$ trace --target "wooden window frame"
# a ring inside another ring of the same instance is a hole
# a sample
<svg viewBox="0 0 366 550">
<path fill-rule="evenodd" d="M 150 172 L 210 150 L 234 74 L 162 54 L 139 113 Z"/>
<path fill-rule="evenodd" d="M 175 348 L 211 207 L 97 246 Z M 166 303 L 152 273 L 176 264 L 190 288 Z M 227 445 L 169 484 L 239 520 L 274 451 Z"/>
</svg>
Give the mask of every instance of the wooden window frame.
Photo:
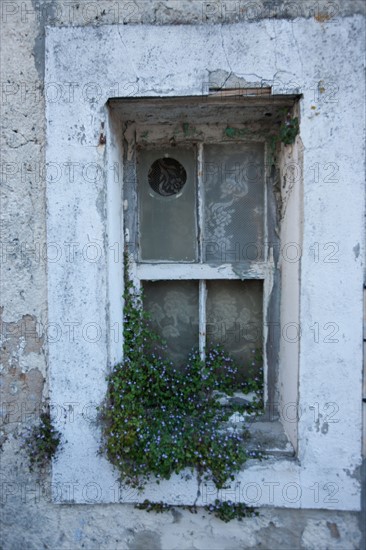
<svg viewBox="0 0 366 550">
<path fill-rule="evenodd" d="M 268 336 L 268 308 L 273 286 L 273 280 L 275 267 L 272 247 L 268 245 L 268 194 L 267 190 L 269 182 L 268 167 L 265 161 L 269 152 L 269 144 L 265 137 L 241 140 L 231 140 L 230 143 L 247 145 L 260 142 L 264 143 L 264 195 L 263 260 L 259 261 L 254 260 L 239 262 L 237 267 L 233 261 L 217 265 L 210 265 L 203 260 L 204 234 L 204 184 L 203 180 L 204 166 L 204 144 L 226 145 L 228 141 L 223 141 L 218 130 L 207 124 L 202 125 L 198 131 L 208 136 L 199 140 L 181 139 L 175 146 L 187 146 L 192 144 L 196 146 L 197 214 L 199 258 L 197 262 L 182 262 L 148 261 L 139 259 L 139 217 L 137 165 L 138 149 L 144 147 L 149 149 L 165 147 L 171 148 L 171 143 L 165 139 L 169 133 L 166 125 L 155 124 L 153 136 L 148 142 L 145 138 L 140 142 L 141 137 L 149 133 L 144 124 L 127 123 L 124 129 L 124 173 L 130 175 L 129 184 L 125 186 L 124 202 L 125 208 L 125 219 L 124 236 L 130 252 L 129 256 L 130 274 L 136 288 L 140 289 L 143 281 L 194 280 L 199 281 L 199 351 L 203 360 L 205 356 L 206 340 L 206 318 L 207 280 L 263 280 L 263 296 L 262 307 L 263 329 L 262 347 L 263 351 L 264 400 L 265 404 L 269 398 L 268 383 L 268 360 L 266 351 Z"/>
</svg>

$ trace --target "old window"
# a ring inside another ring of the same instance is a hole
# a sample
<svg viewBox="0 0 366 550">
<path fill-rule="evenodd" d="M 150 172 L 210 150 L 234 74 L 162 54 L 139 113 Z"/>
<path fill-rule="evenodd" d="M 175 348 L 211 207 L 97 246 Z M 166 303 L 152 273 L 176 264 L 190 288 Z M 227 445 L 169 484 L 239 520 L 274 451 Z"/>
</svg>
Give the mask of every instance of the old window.
<svg viewBox="0 0 366 550">
<path fill-rule="evenodd" d="M 144 289 L 146 308 L 150 311 L 155 327 L 167 343 L 169 356 L 177 366 L 184 362 L 192 348 L 199 348 L 203 358 L 209 345 L 222 344 L 242 367 L 243 374 L 250 363 L 252 351 L 262 350 L 263 334 L 263 284 L 267 258 L 261 257 L 265 233 L 264 214 L 265 189 L 264 184 L 264 147 L 262 143 L 200 143 L 188 146 L 142 147 L 136 153 L 137 226 L 135 232 L 137 245 L 132 254 L 135 279 Z"/>
<path fill-rule="evenodd" d="M 146 308 L 151 314 L 154 327 L 167 342 L 169 358 L 179 367 L 193 348 L 199 348 L 202 358 L 210 346 L 221 344 L 240 365 L 243 378 L 248 374 L 253 352 L 262 354 L 266 401 L 274 395 L 278 352 L 278 335 L 268 330 L 278 313 L 276 296 L 279 291 L 279 271 L 275 268 L 274 255 L 279 243 L 275 228 L 275 196 L 269 163 L 272 114 L 278 119 L 278 105 L 243 109 L 237 102 L 205 104 L 202 100 L 190 98 L 188 106 L 180 100 L 149 100 L 124 104 L 111 100 L 110 105 L 114 119 L 123 130 L 124 184 L 124 237 L 130 253 L 131 272 L 136 286 L 143 288 Z"/>
<path fill-rule="evenodd" d="M 244 489 L 256 484 L 258 499 L 249 501 L 252 505 L 332 509 L 335 501 L 329 495 L 328 482 L 338 481 L 337 508 L 359 510 L 359 484 L 352 474 L 359 463 L 359 407 L 351 407 L 338 423 L 329 424 L 329 434 L 324 437 L 326 402 L 337 402 L 341 411 L 348 408 L 344 388 L 360 388 L 360 346 L 360 331 L 345 332 L 344 342 L 335 349 L 321 337 L 315 341 L 311 327 L 318 323 L 321 328 L 336 316 L 344 333 L 351 315 L 361 320 L 362 310 L 356 289 L 361 287 L 363 254 L 353 254 L 362 240 L 360 211 L 362 182 L 359 170 L 346 170 L 354 156 L 354 166 L 362 165 L 356 151 L 360 133 L 352 110 L 357 102 L 357 87 L 348 86 L 339 124 L 335 125 L 334 104 L 327 93 L 313 95 L 318 85 L 312 56 L 298 58 L 307 43 L 324 45 L 324 65 L 332 64 L 335 82 L 341 79 L 343 50 L 329 47 L 310 20 L 306 33 L 300 20 L 293 34 L 281 33 L 286 69 L 283 82 L 278 82 L 279 59 L 266 25 L 241 23 L 217 26 L 157 26 L 123 27 L 123 42 L 119 25 L 106 26 L 102 35 L 99 28 L 48 28 L 46 37 L 45 84 L 79 82 L 72 97 L 46 97 L 46 124 L 45 161 L 50 171 L 47 178 L 47 240 L 53 251 L 47 255 L 48 327 L 57 338 L 48 339 L 49 383 L 52 401 L 65 407 L 67 414 L 54 419 L 65 439 L 65 449 L 52 467 L 52 485 L 55 490 L 54 501 L 80 503 L 148 500 L 182 504 L 215 502 L 216 495 L 202 492 L 198 503 L 196 480 L 175 479 L 150 489 L 143 495 L 119 494 L 114 491 L 118 477 L 111 464 L 99 455 L 100 429 L 89 414 L 91 404 L 99 405 L 105 397 L 107 372 L 123 358 L 121 337 L 123 280 L 122 248 L 127 239 L 134 250 L 133 218 L 138 214 L 136 163 L 141 149 L 190 148 L 203 151 L 210 145 L 261 143 L 264 148 L 265 228 L 263 256 L 248 255 L 255 272 L 228 259 L 236 279 L 223 279 L 224 268 L 207 259 L 207 266 L 196 261 L 184 262 L 196 270 L 218 268 L 222 279 L 200 276 L 182 281 L 172 275 L 174 263 L 153 262 L 148 275 L 141 273 L 148 266 L 136 260 L 135 273 L 145 285 L 163 285 L 163 281 L 187 282 L 187 289 L 205 279 L 206 284 L 247 284 L 250 273 L 263 286 L 263 351 L 268 403 L 278 404 L 280 421 L 298 456 L 296 461 L 278 452 L 278 436 L 273 447 L 279 457 L 260 463 L 249 461 L 234 481 Z M 292 117 L 301 117 L 300 134 L 292 145 L 277 141 L 276 158 L 273 163 L 273 138 L 281 138 L 281 128 L 289 110 Z M 356 192 L 348 195 L 348 209 L 342 208 L 345 188 L 323 173 L 336 157 L 345 160 L 342 174 Z M 320 247 L 329 240 L 347 243 L 335 267 L 322 257 L 314 259 L 314 243 Z M 243 81 L 234 98 L 223 92 L 217 99 L 201 91 L 213 82 L 228 86 L 238 74 L 256 81 Z M 352 284 L 344 285 L 337 301 L 328 282 L 351 280 Z M 291 502 L 284 496 L 293 483 L 300 490 Z M 154 275 L 151 270 L 165 267 L 171 278 Z M 342 464 L 330 465 L 329 455 L 338 452 Z M 263 80 L 255 75 L 267 75 L 271 89 L 262 91 Z M 94 259 L 86 253 L 92 246 L 99 251 Z M 335 223 L 335 214 L 342 209 L 343 222 Z M 266 433 L 279 434 L 275 421 Z M 93 93 L 80 93 L 89 87 L 93 73 Z M 241 501 L 248 502 L 248 491 L 240 491 Z M 224 73 L 229 61 L 234 73 Z M 294 47 L 294 35 L 300 39 L 299 48 Z M 357 80 L 358 66 L 350 66 Z M 83 64 L 79 62 L 78 52 L 83 52 Z M 87 329 L 98 328 L 97 337 Z M 262 266 L 264 273 L 262 279 L 257 271 Z M 209 287 L 206 311 L 209 316 Z M 332 368 L 336 351 L 337 368 Z M 301 87 L 303 100 L 296 94 Z"/>
</svg>

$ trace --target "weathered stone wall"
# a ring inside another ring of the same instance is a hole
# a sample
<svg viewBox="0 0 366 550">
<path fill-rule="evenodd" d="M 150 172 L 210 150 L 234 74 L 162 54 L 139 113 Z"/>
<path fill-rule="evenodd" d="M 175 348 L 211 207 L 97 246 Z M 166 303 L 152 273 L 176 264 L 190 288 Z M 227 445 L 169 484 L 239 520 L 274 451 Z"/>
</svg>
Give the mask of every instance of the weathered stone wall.
<svg viewBox="0 0 366 550">
<path fill-rule="evenodd" d="M 334 16 L 343 17 L 365 13 L 364 0 L 351 0 L 342 2 L 284 1 L 219 1 L 205 2 L 197 0 L 143 1 L 129 2 L 102 0 L 97 2 L 46 0 L 3 1 L 1 5 L 1 191 L 1 388 L 1 504 L 1 540 L 3 548 L 126 548 L 130 549 L 211 548 L 337 548 L 344 549 L 361 548 L 360 518 L 358 513 L 264 509 L 257 518 L 226 524 L 200 511 L 195 515 L 179 510 L 157 515 L 135 510 L 131 505 L 56 505 L 51 503 L 49 477 L 30 472 L 24 452 L 20 450 L 22 429 L 37 420 L 40 405 L 48 395 L 47 350 L 44 333 L 47 328 L 46 215 L 46 195 L 44 150 L 45 144 L 45 106 L 43 85 L 45 49 L 45 26 L 101 26 L 105 24 L 224 24 L 261 19 L 315 18 L 320 26 L 331 21 Z"/>
</svg>

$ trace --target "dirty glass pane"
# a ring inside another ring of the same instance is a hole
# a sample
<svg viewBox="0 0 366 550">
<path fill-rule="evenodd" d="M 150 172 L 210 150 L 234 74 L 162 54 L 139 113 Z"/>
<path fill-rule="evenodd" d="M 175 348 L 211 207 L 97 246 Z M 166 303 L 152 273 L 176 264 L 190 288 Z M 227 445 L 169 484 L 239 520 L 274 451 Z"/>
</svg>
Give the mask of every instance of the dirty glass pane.
<svg viewBox="0 0 366 550">
<path fill-rule="evenodd" d="M 257 261 L 261 260 L 264 226 L 264 150 L 262 144 L 241 144 L 207 145 L 204 149 L 204 166 L 203 183 L 205 196 L 204 261 L 215 263 L 235 263 L 252 260 Z"/>
<path fill-rule="evenodd" d="M 139 215 L 140 259 L 144 261 L 195 261 L 197 257 L 196 195 L 196 179 L 195 158 L 194 149 L 185 149 L 169 148 L 166 149 L 142 150 L 138 156 L 137 173 L 139 201 Z"/>
<path fill-rule="evenodd" d="M 229 280 L 231 281 L 207 281 L 207 315 L 206 322 L 207 346 L 209 347 L 221 344 L 237 363 L 244 377 L 252 363 L 256 350 L 262 351 L 262 298 L 263 286 L 262 281 L 253 280 L 247 281 Z"/>
<path fill-rule="evenodd" d="M 143 283 L 144 299 L 144 309 L 150 313 L 152 327 L 165 341 L 167 345 L 167 349 L 164 355 L 173 361 L 174 365 L 178 367 L 183 365 L 193 348 L 198 348 L 198 281 L 162 281 L 154 282 L 146 281 Z"/>
</svg>

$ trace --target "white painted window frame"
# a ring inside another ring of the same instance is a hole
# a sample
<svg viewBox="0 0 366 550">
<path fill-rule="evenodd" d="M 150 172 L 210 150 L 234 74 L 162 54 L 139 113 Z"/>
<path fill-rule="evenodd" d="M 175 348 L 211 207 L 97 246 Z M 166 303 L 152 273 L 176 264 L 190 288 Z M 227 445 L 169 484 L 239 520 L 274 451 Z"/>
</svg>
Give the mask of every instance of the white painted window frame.
<svg viewBox="0 0 366 550">
<path fill-rule="evenodd" d="M 48 340 L 47 351 L 51 402 L 65 409 L 65 414 L 54 417 L 55 425 L 62 432 L 65 447 L 52 467 L 52 485 L 56 503 L 111 503 L 149 500 L 178 504 L 204 504 L 215 501 L 217 494 L 177 475 L 158 486 L 153 482 L 141 496 L 118 488 L 118 473 L 98 451 L 100 443 L 100 426 L 89 417 L 83 405 L 99 405 L 104 399 L 107 386 L 105 377 L 110 367 L 121 360 L 122 339 L 116 337 L 122 309 L 123 264 L 121 255 L 123 210 L 119 143 L 114 139 L 118 132 L 108 117 L 107 100 L 112 97 L 140 97 L 200 96 L 210 79 L 223 69 L 260 87 L 263 81 L 272 83 L 274 93 L 293 93 L 293 89 L 301 90 L 301 137 L 296 148 L 304 160 L 300 184 L 284 190 L 288 206 L 283 226 L 285 240 L 301 243 L 303 252 L 297 273 L 292 265 L 282 265 L 282 281 L 296 281 L 287 296 L 282 292 L 281 312 L 287 321 L 297 321 L 304 330 L 298 348 L 282 342 L 279 357 L 283 399 L 296 402 L 300 412 L 293 438 L 297 445 L 297 459 L 282 457 L 262 462 L 248 461 L 233 485 L 219 497 L 245 500 L 253 489 L 259 497 L 248 502 L 260 506 L 312 509 L 360 510 L 361 485 L 357 474 L 361 461 L 361 436 L 362 348 L 362 294 L 365 240 L 364 229 L 365 202 L 362 101 L 365 91 L 363 70 L 354 48 L 362 39 L 363 19 L 356 15 L 349 18 L 336 18 L 322 25 L 312 19 L 244 21 L 231 25 L 155 25 L 48 28 L 46 33 L 45 88 L 57 94 L 46 94 L 46 129 L 45 162 L 50 169 L 47 175 L 47 242 L 56 244 L 62 256 L 47 258 L 48 293 L 47 312 L 48 327 L 58 327 L 60 338 Z M 322 341 L 314 345 L 314 336 L 307 326 L 314 322 L 325 323 L 335 318 L 339 324 L 341 340 L 336 348 Z M 308 249 L 323 238 L 342 245 L 336 266 L 322 261 L 316 264 Z M 315 425 L 314 412 L 331 400 L 339 405 L 339 421 L 331 425 L 326 436 Z M 314 180 L 314 164 L 321 170 L 333 160 L 339 164 L 338 183 Z M 80 251 L 90 242 L 98 244 L 102 251 L 98 262 L 87 262 Z M 86 323 L 98 324 L 102 337 L 94 342 L 81 336 Z M 102 179 L 86 180 L 83 169 L 93 163 L 101 168 Z M 71 263 L 64 251 L 76 238 L 80 248 Z M 66 167 L 75 162 L 75 178 L 72 182 Z M 70 323 L 76 323 L 75 340 L 70 339 Z M 288 381 L 296 371 L 296 385 L 288 389 Z M 339 86 L 338 94 L 329 93 L 332 82 Z M 329 484 L 336 484 L 337 493 L 330 493 Z M 320 82 L 328 93 L 318 94 Z M 345 185 L 352 190 L 345 201 Z M 55 179 L 55 163 L 59 172 Z"/>
<path fill-rule="evenodd" d="M 268 167 L 265 161 L 268 155 L 268 144 L 265 139 L 255 139 L 256 144 L 261 142 L 264 146 L 263 166 L 264 170 L 263 179 L 264 190 L 263 199 L 263 261 L 254 261 L 240 262 L 240 277 L 233 267 L 233 263 L 224 263 L 213 266 L 204 261 L 203 247 L 205 242 L 204 225 L 204 191 L 203 184 L 204 162 L 204 147 L 206 143 L 226 146 L 228 142 L 216 137 L 210 141 L 202 140 L 195 143 L 196 149 L 195 159 L 196 163 L 197 220 L 198 232 L 198 262 L 184 262 L 180 261 L 170 262 L 148 261 L 139 259 L 139 248 L 129 255 L 130 274 L 136 288 L 140 289 L 143 281 L 184 280 L 195 280 L 199 282 L 199 298 L 198 302 L 199 314 L 199 350 L 202 361 L 205 357 L 206 339 L 206 301 L 207 295 L 206 280 L 258 280 L 263 281 L 262 319 L 262 345 L 264 388 L 264 405 L 268 398 L 268 363 L 266 349 L 268 330 L 266 330 L 268 305 L 273 285 L 273 276 L 275 267 L 273 259 L 273 250 L 268 248 L 268 219 L 267 212 L 268 196 L 267 192 L 268 184 Z M 139 219 L 138 192 L 139 182 L 137 176 L 137 170 L 135 164 L 135 187 L 132 194 L 134 198 L 133 205 L 129 204 L 129 199 L 124 196 L 124 200 L 128 205 L 128 211 L 134 208 L 137 219 L 134 231 L 125 231 L 126 245 L 131 237 L 134 243 L 138 243 L 140 232 Z M 252 142 L 248 140 L 229 140 L 231 144 L 247 145 Z M 191 142 L 179 141 L 180 146 L 187 145 Z M 155 141 L 143 145 L 155 147 Z M 160 131 L 164 136 L 164 128 Z M 134 149 L 138 144 L 136 139 Z"/>
</svg>

